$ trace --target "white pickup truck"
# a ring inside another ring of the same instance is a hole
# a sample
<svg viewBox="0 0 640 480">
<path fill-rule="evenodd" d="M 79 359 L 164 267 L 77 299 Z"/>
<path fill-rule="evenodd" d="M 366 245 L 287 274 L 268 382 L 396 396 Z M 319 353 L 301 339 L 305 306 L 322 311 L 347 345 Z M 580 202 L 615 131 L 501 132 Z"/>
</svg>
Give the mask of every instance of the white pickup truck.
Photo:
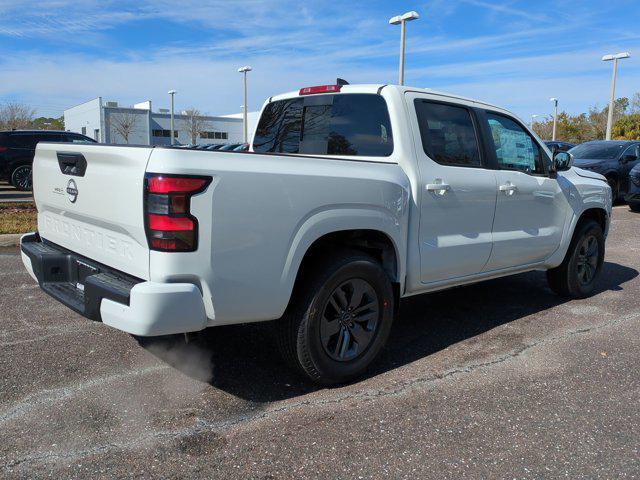
<svg viewBox="0 0 640 480">
<path fill-rule="evenodd" d="M 378 354 L 387 339 L 400 298 L 532 270 L 546 270 L 551 288 L 560 295 L 579 297 L 590 295 L 602 266 L 611 212 L 611 192 L 603 176 L 571 166 L 571 156 L 563 152 L 553 158 L 540 139 L 512 114 L 496 106 L 425 89 L 388 85 L 336 85 L 306 88 L 267 99 L 248 153 L 129 146 L 38 144 L 33 175 L 39 232 L 23 236 L 20 248 L 25 267 L 45 292 L 84 316 L 135 335 L 150 336 L 192 332 L 219 325 L 273 320 L 285 358 L 314 381 L 326 384 L 348 381 L 362 372 Z"/>
</svg>

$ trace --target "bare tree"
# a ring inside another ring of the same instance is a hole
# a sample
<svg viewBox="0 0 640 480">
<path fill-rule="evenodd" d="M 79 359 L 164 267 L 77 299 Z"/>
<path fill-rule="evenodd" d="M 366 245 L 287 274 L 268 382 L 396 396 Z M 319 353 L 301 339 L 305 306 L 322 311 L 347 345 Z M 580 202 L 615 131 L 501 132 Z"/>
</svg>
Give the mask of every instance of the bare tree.
<svg viewBox="0 0 640 480">
<path fill-rule="evenodd" d="M 181 129 L 187 132 L 192 144 L 196 144 L 198 136 L 200 136 L 202 132 L 212 129 L 212 125 L 204 116 L 200 111 L 194 108 L 192 108 L 183 112 L 184 118 L 180 120 Z"/>
<path fill-rule="evenodd" d="M 33 120 L 36 111 L 27 105 L 14 102 L 10 102 L 0 106 L 0 129 L 4 130 L 8 130 L 24 128 L 30 126 Z"/>
<path fill-rule="evenodd" d="M 109 121 L 112 132 L 114 131 L 120 135 L 124 139 L 125 143 L 129 144 L 129 137 L 137 125 L 138 115 L 134 113 L 125 111 L 109 114 Z"/>
</svg>

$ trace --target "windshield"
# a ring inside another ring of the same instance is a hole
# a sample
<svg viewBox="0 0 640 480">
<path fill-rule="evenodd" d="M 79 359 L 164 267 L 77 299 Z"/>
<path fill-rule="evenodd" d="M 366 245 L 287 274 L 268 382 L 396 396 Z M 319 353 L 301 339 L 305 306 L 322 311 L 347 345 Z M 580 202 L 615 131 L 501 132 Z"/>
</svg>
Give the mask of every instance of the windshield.
<svg viewBox="0 0 640 480">
<path fill-rule="evenodd" d="M 569 152 L 577 159 L 613 159 L 617 157 L 627 145 L 623 144 L 595 143 L 597 144 L 585 144 L 579 145 L 569 150 Z"/>
</svg>

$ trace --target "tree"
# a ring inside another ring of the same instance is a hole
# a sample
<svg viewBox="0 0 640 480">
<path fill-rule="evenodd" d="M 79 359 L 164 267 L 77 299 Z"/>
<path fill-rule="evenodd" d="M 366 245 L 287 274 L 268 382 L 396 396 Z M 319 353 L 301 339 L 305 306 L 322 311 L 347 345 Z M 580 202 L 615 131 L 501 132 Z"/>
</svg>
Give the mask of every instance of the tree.
<svg viewBox="0 0 640 480">
<path fill-rule="evenodd" d="M 553 121 L 546 118 L 543 120 L 538 120 L 533 123 L 533 130 L 541 139 L 546 140 L 550 140 L 552 137 L 552 131 Z"/>
<path fill-rule="evenodd" d="M 39 117 L 34 119 L 31 124 L 32 128 L 42 130 L 63 130 L 65 129 L 63 117 L 56 118 L 48 117 Z"/>
<path fill-rule="evenodd" d="M 182 130 L 186 131 L 192 144 L 197 144 L 197 138 L 204 132 L 212 129 L 211 123 L 207 120 L 200 111 L 194 108 L 191 108 L 183 112 L 183 117 L 180 122 Z"/>
<path fill-rule="evenodd" d="M 622 118 L 615 123 L 612 129 L 612 138 L 616 140 L 640 140 L 640 113 L 635 113 L 637 114 L 628 115 Z"/>
<path fill-rule="evenodd" d="M 603 140 L 606 135 L 606 131 L 608 112 L 608 106 L 601 109 L 596 105 L 589 108 L 589 112 L 576 115 L 570 115 L 566 112 L 562 112 L 558 114 L 557 135 L 557 139 L 563 141 L 575 143 L 580 143 L 592 140 Z M 637 93 L 630 102 L 626 97 L 616 99 L 614 106 L 614 113 L 613 115 L 614 125 L 619 121 L 628 117 L 627 112 L 633 112 L 635 107 L 640 114 L 640 93 Z M 552 139 L 553 117 L 547 117 L 545 120 L 534 123 L 534 130 L 539 136 L 545 140 Z"/>
<path fill-rule="evenodd" d="M 36 111 L 27 105 L 15 102 L 10 102 L 0 106 L 0 130 L 8 130 L 25 128 L 30 127 Z"/>
<path fill-rule="evenodd" d="M 109 116 L 109 121 L 112 132 L 114 131 L 120 135 L 124 140 L 127 145 L 129 142 L 129 137 L 137 125 L 138 115 L 134 113 L 125 111 L 121 111 L 119 112 L 111 113 Z"/>
</svg>

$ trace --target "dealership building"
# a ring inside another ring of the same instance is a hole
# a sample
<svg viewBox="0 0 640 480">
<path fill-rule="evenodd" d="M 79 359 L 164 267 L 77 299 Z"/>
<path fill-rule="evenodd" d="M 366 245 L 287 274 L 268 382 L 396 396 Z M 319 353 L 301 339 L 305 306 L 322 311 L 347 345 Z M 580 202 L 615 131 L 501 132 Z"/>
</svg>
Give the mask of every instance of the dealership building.
<svg viewBox="0 0 640 480">
<path fill-rule="evenodd" d="M 102 96 L 92 100 L 65 110 L 64 119 L 66 130 L 86 135 L 101 143 L 107 143 L 145 145 L 170 145 L 170 113 L 168 109 L 153 111 L 151 100 L 136 104 L 132 107 L 123 107 L 112 101 L 103 102 Z M 242 143 L 242 115 L 236 114 L 225 116 L 197 116 L 198 129 L 192 128 L 193 121 L 187 112 L 174 112 L 174 128 L 176 141 L 181 144 L 190 144 L 192 140 L 190 131 L 198 130 L 196 144 Z M 248 114 L 248 130 L 252 133 L 258 115 L 256 111 Z"/>
</svg>

